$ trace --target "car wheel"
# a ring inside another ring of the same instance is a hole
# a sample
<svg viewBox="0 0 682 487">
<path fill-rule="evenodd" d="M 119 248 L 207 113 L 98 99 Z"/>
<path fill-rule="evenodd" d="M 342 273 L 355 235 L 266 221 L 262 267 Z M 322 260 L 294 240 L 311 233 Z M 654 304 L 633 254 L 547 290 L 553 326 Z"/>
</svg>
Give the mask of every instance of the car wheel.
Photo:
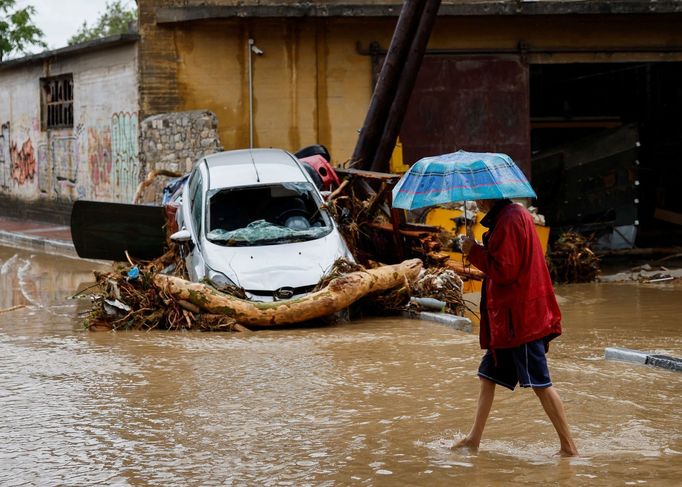
<svg viewBox="0 0 682 487">
<path fill-rule="evenodd" d="M 326 162 L 331 162 L 331 157 L 327 149 L 324 145 L 318 144 L 302 147 L 299 151 L 294 154 L 299 159 L 316 155 L 320 155 L 325 158 Z"/>
</svg>

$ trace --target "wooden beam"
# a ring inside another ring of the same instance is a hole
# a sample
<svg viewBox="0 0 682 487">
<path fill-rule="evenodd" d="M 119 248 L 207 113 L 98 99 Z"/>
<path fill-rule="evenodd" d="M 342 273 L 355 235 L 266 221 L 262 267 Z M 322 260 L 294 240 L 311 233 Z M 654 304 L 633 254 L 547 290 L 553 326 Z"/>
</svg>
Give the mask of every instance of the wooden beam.
<svg viewBox="0 0 682 487">
<path fill-rule="evenodd" d="M 663 221 L 677 225 L 682 225 L 682 213 L 679 213 L 667 210 L 656 208 L 654 212 L 654 218 Z"/>
<path fill-rule="evenodd" d="M 365 194 L 367 198 L 374 198 L 377 194 L 375 190 L 371 187 L 367 181 L 363 179 L 359 179 L 358 184 L 360 188 Z M 377 206 L 384 212 L 386 216 L 390 217 L 391 211 L 389 205 L 384 201 L 378 201 Z"/>
<path fill-rule="evenodd" d="M 426 0 L 414 38 L 411 43 L 405 64 L 402 70 L 398 87 L 390 108 L 386 122 L 374 156 L 371 162 L 371 169 L 375 171 L 383 171 L 388 168 L 391 155 L 394 149 L 399 132 L 402 125 L 407 108 L 422 62 L 441 2 L 441 0 Z"/>
<path fill-rule="evenodd" d="M 414 0 L 404 3 L 405 7 L 401 11 L 391 42 L 374 89 L 359 137 L 349 164 L 366 170 L 372 167 L 375 154 L 381 138 L 397 90 L 401 80 L 404 65 L 407 58 L 411 43 L 418 28 L 426 0 Z"/>
<path fill-rule="evenodd" d="M 337 174 L 341 176 L 349 176 L 351 177 L 356 176 L 362 178 L 373 180 L 382 181 L 389 183 L 396 183 L 401 177 L 401 175 L 397 174 L 364 170 L 351 168 L 345 168 L 335 167 L 334 169 Z"/>
<path fill-rule="evenodd" d="M 406 228 L 401 224 L 398 229 L 398 234 L 403 236 L 417 239 L 425 237 L 433 233 L 425 230 L 417 230 Z M 392 223 L 370 223 L 366 224 L 371 228 L 387 233 L 395 231 Z M 401 209 L 396 211 L 402 211 Z"/>
<path fill-rule="evenodd" d="M 387 191 L 389 191 L 392 187 L 384 182 L 382 182 L 378 192 L 376 194 L 371 201 L 366 214 L 370 216 L 373 215 L 376 210 L 380 205 L 385 204 L 384 200 L 386 196 Z"/>
</svg>

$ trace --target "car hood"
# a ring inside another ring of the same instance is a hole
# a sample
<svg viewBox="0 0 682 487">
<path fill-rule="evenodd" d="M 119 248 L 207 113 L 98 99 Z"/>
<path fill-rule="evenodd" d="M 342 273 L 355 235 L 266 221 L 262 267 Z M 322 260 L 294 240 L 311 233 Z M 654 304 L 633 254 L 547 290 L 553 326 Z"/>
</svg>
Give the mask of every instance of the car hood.
<svg viewBox="0 0 682 487">
<path fill-rule="evenodd" d="M 337 258 L 353 259 L 336 228 L 331 233 L 322 238 L 309 241 L 262 246 L 227 247 L 213 244 L 207 241 L 203 252 L 205 260 L 209 267 L 224 274 L 236 284 L 248 291 L 273 291 L 283 287 L 298 287 L 316 285 L 320 279 L 333 265 Z"/>
</svg>

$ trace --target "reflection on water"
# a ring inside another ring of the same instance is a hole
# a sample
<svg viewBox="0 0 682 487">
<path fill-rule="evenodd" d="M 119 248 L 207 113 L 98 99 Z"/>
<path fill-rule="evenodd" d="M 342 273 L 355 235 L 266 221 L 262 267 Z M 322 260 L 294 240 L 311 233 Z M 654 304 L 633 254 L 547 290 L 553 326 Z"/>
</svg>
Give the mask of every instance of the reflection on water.
<svg viewBox="0 0 682 487">
<path fill-rule="evenodd" d="M 436 324 L 389 318 L 371 320 L 335 327 L 242 334 L 158 333 L 90 333 L 80 330 L 78 315 L 88 304 L 66 299 L 83 282 L 92 280 L 92 263 L 19 253 L 0 248 L 0 309 L 23 303 L 26 307 L 0 316 L 0 485 L 44 484 L 195 485 L 444 485 L 467 481 L 477 485 L 515 482 L 526 483 L 666 485 L 682 477 L 682 419 L 678 401 L 682 388 L 682 374 L 602 359 L 606 346 L 623 346 L 682 356 L 679 305 L 682 287 L 674 285 L 578 285 L 559 288 L 566 334 L 555 342 L 549 357 L 553 378 L 563 399 L 582 457 L 570 460 L 553 457 L 559 443 L 537 400 L 529 390 L 498 391 L 480 453 L 450 452 L 453 439 L 470 427 L 479 388 L 474 374 L 481 354 L 475 337 Z"/>
</svg>

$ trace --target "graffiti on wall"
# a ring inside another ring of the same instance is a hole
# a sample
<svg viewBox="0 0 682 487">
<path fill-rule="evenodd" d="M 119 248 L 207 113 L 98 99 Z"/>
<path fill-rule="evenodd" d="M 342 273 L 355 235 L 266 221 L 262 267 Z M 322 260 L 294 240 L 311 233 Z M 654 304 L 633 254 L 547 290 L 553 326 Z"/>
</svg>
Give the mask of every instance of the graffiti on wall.
<svg viewBox="0 0 682 487">
<path fill-rule="evenodd" d="M 10 142 L 10 146 L 11 176 L 18 184 L 22 185 L 28 180 L 33 180 L 36 173 L 36 159 L 31 139 L 27 138 L 22 144 L 20 149 L 15 141 Z"/>
<path fill-rule="evenodd" d="M 119 201 L 131 202 L 138 183 L 140 167 L 139 160 L 139 148 L 138 135 L 139 125 L 137 113 L 120 112 L 112 114 L 111 125 L 111 146 L 113 166 L 112 185 L 115 199 Z"/>
<path fill-rule="evenodd" d="M 81 123 L 70 133 L 48 134 L 47 142 L 38 145 L 38 184 L 40 193 L 53 194 L 73 198 L 73 191 L 77 184 L 80 158 L 80 138 L 84 131 Z"/>
<path fill-rule="evenodd" d="M 8 188 L 11 179 L 15 180 L 18 184 L 22 185 L 27 181 L 32 181 L 36 174 L 37 166 L 35 154 L 32 141 L 29 136 L 20 146 L 16 140 L 11 140 L 10 135 L 10 123 L 9 121 L 0 125 L 0 187 L 4 189 Z"/>
<path fill-rule="evenodd" d="M 118 112 L 111 115 L 110 124 L 84 126 L 80 123 L 71 130 L 49 131 L 40 135 L 39 139 L 26 138 L 22 144 L 10 139 L 10 121 L 0 125 L 0 189 L 9 189 L 13 186 L 23 185 L 30 181 L 36 181 L 38 191 L 45 196 L 57 196 L 71 199 L 82 198 L 94 198 L 127 202 L 131 202 L 140 177 L 138 115 L 134 112 Z"/>
<path fill-rule="evenodd" d="M 10 170 L 10 162 L 9 147 L 10 143 L 9 139 L 10 133 L 10 122 L 5 122 L 0 127 L 0 188 L 5 189 L 9 188 Z"/>
<path fill-rule="evenodd" d="M 90 180 L 95 197 L 106 196 L 110 196 L 111 192 L 111 174 L 112 170 L 111 147 L 111 134 L 109 126 L 100 129 L 96 128 L 88 128 L 88 135 L 87 156 Z"/>
</svg>

